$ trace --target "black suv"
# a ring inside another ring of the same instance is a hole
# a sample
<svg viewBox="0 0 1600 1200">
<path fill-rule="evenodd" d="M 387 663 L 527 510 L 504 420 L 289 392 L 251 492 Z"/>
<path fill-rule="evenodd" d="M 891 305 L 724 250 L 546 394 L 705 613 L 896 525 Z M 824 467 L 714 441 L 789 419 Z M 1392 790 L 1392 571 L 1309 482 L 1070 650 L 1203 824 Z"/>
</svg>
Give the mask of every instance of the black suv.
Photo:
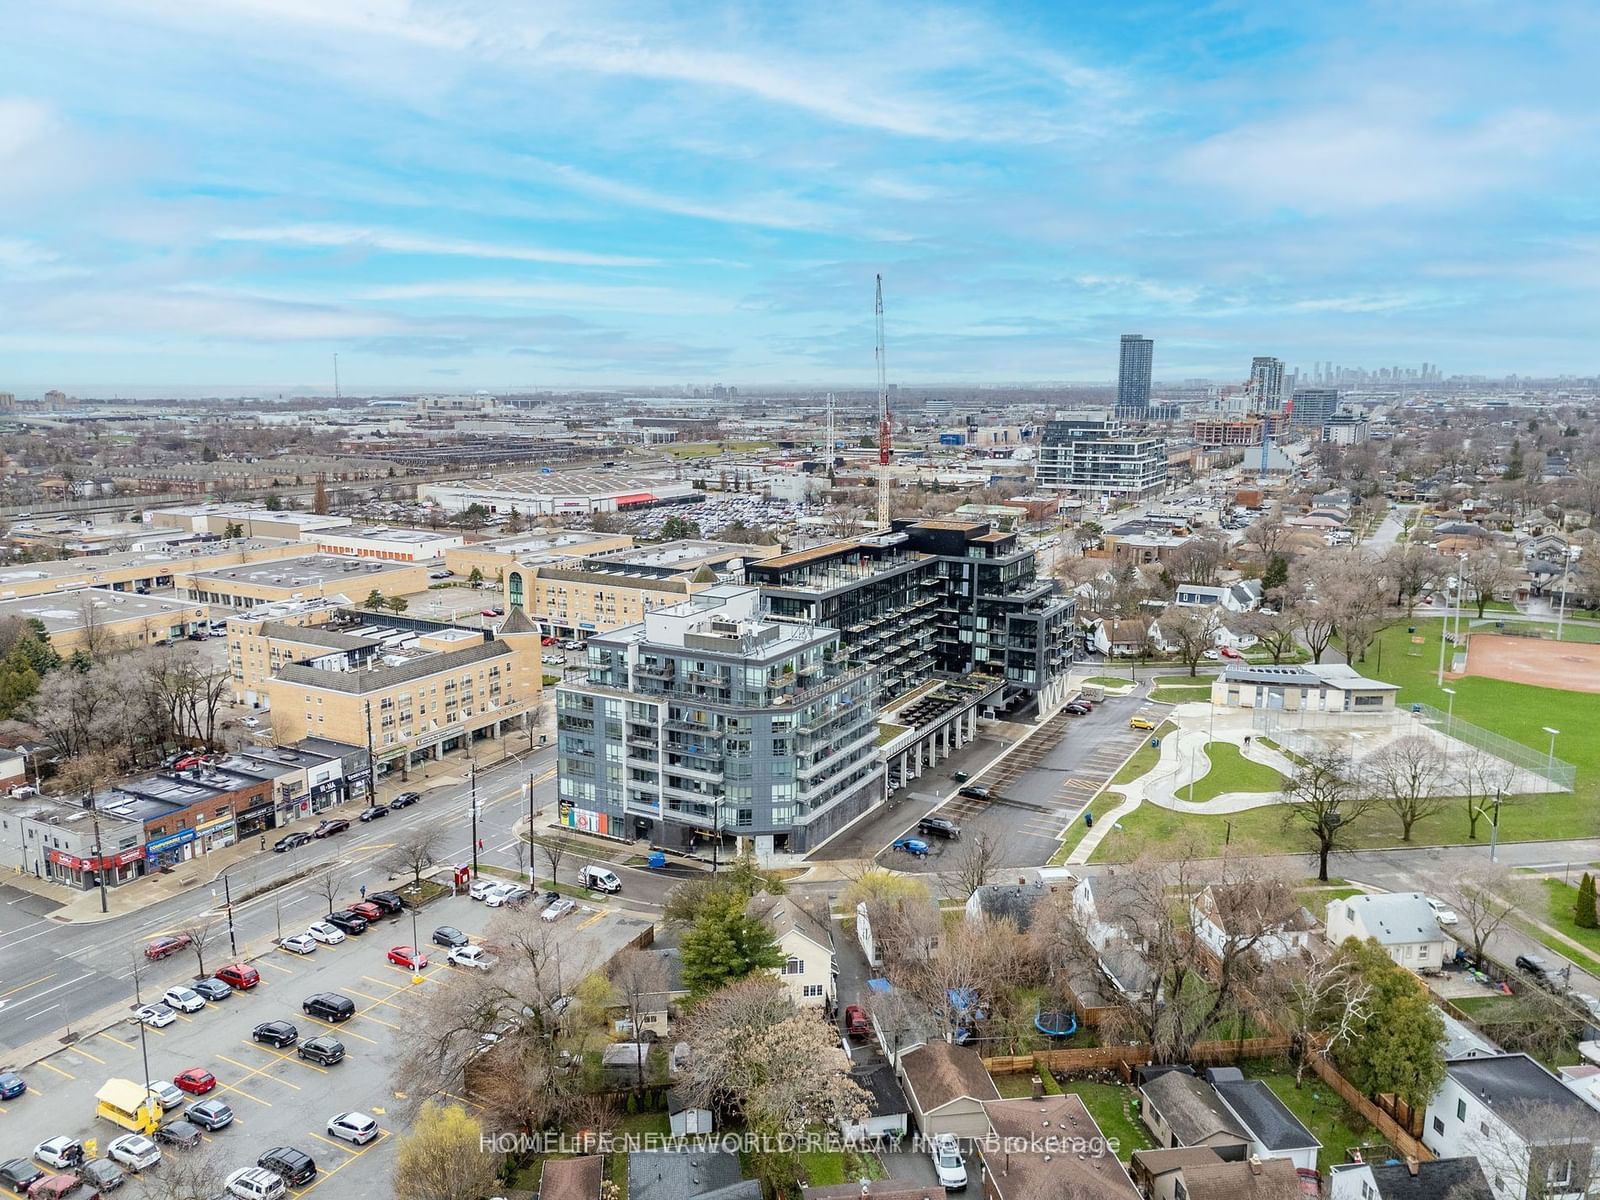
<svg viewBox="0 0 1600 1200">
<path fill-rule="evenodd" d="M 955 822 L 939 816 L 928 816 L 918 822 L 918 832 L 951 839 L 958 839 L 961 835 L 960 826 Z"/>
<path fill-rule="evenodd" d="M 408 791 L 397 795 L 387 806 L 391 809 L 401 809 L 417 803 L 422 798 L 420 792 Z"/>
<path fill-rule="evenodd" d="M 368 927 L 367 919 L 351 910 L 341 910 L 330 914 L 327 918 L 327 922 L 349 935 L 359 935 L 365 932 Z"/>
<path fill-rule="evenodd" d="M 1533 955 L 1518 955 L 1515 960 L 1515 967 L 1529 976 L 1537 983 L 1548 986 L 1550 980 L 1549 968 L 1543 959 Z"/>
<path fill-rule="evenodd" d="M 345 1045 L 337 1039 L 327 1036 L 320 1036 L 301 1043 L 297 1049 L 298 1056 L 302 1059 L 314 1062 L 324 1066 L 330 1066 L 342 1060 L 345 1055 Z"/>
<path fill-rule="evenodd" d="M 379 907 L 387 915 L 392 915 L 401 912 L 405 906 L 404 900 L 396 893 L 388 891 L 371 892 L 366 897 L 366 901 Z"/>
<path fill-rule="evenodd" d="M 293 1024 L 283 1021 L 270 1021 L 257 1025 L 252 1032 L 252 1040 L 273 1045 L 279 1048 L 294 1044 L 298 1038 L 298 1030 Z"/>
<path fill-rule="evenodd" d="M 963 797 L 982 800 L 989 799 L 991 794 L 990 789 L 979 784 L 960 787 L 958 794 Z"/>
<path fill-rule="evenodd" d="M 317 1170 L 314 1160 L 302 1151 L 291 1147 L 279 1146 L 268 1150 L 257 1159 L 257 1166 L 274 1172 L 284 1179 L 287 1184 L 295 1187 L 304 1184 L 315 1178 Z"/>
<path fill-rule="evenodd" d="M 318 993 L 306 998 L 302 1004 L 302 1009 L 305 1013 L 332 1023 L 342 1022 L 354 1015 L 355 1009 L 353 1001 L 342 995 L 335 993 Z"/>
</svg>

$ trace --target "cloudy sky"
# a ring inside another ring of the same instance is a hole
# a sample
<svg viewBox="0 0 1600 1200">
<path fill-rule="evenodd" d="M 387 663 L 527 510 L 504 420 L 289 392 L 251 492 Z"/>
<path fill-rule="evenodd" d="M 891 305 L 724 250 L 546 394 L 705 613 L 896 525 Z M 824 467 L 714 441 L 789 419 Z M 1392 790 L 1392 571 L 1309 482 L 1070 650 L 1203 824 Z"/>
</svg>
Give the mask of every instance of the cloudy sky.
<svg viewBox="0 0 1600 1200">
<path fill-rule="evenodd" d="M 1108 379 L 1122 331 L 1155 337 L 1157 377 L 1242 377 L 1252 353 L 1371 366 L 1432 361 L 1453 372 L 1600 371 L 1600 9 L 1589 3 L 1061 3 L 970 5 L 582 2 L 544 0 L 53 0 L 9 7 L 0 54 L 0 389 L 27 392 L 58 385 L 87 393 L 328 386 L 335 351 L 346 390 L 501 388 L 611 382 L 871 382 L 873 274 L 885 275 L 890 377 L 904 382 Z"/>
</svg>

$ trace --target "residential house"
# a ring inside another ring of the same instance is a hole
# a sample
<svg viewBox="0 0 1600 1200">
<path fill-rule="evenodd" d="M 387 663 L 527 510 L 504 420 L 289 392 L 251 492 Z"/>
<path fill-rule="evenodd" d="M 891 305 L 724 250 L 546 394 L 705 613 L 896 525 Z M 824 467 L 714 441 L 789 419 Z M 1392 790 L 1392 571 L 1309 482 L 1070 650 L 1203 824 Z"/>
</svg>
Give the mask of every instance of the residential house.
<svg viewBox="0 0 1600 1200">
<path fill-rule="evenodd" d="M 1073 890 L 1072 898 L 1075 914 L 1090 944 L 1097 953 L 1097 964 L 1101 973 L 1117 993 L 1130 998 L 1143 996 L 1156 981 L 1142 947 L 1130 937 L 1112 915 L 1116 909 L 1116 893 L 1122 882 L 1114 875 L 1081 879 Z"/>
<path fill-rule="evenodd" d="M 1496 1200 L 1523 1200 L 1534 1193 L 1547 1200 L 1572 1200 L 1589 1195 L 1600 1166 L 1595 1144 L 1600 1141 L 1600 1115 L 1549 1071 L 1524 1053 L 1447 1060 L 1445 1079 L 1428 1104 L 1424 1119 L 1423 1144 L 1439 1158 L 1477 1157 Z"/>
<path fill-rule="evenodd" d="M 899 1055 L 900 1078 L 918 1129 L 925 1138 L 947 1133 L 964 1138 L 984 1137 L 989 1131 L 989 1120 L 984 1111 L 985 1102 L 999 1099 L 996 1088 L 977 1053 L 969 1048 L 938 1041 L 921 1044 Z"/>
<path fill-rule="evenodd" d="M 1180 607 L 1200 607 L 1215 606 L 1227 613 L 1238 614 L 1253 611 L 1260 606 L 1261 594 L 1260 580 L 1239 580 L 1234 582 L 1209 585 L 1190 583 L 1179 583 L 1175 590 L 1174 603 Z"/>
<path fill-rule="evenodd" d="M 888 1063 L 876 1063 L 852 1071 L 852 1077 L 867 1095 L 867 1117 L 860 1122 L 841 1122 L 841 1134 L 845 1141 L 897 1141 L 907 1136 L 910 1106 L 892 1065 Z"/>
<path fill-rule="evenodd" d="M 567 1159 L 546 1159 L 541 1168 L 539 1193 L 540 1200 L 601 1200 L 604 1171 L 604 1158 L 598 1154 Z"/>
<path fill-rule="evenodd" d="M 1151 647 L 1151 626 L 1148 620 L 1135 618 L 1110 621 L 1099 619 L 1094 620 L 1086 637 L 1088 648 L 1092 651 L 1108 657 L 1125 657 L 1141 655 Z"/>
<path fill-rule="evenodd" d="M 632 1200 L 762 1200 L 760 1182 L 743 1178 L 737 1154 L 724 1151 L 685 1150 L 647 1150 L 628 1154 L 627 1196 Z"/>
<path fill-rule="evenodd" d="M 1266 879 L 1233 885 L 1207 885 L 1192 902 L 1192 916 L 1200 939 L 1219 957 L 1231 946 L 1236 948 L 1249 941 L 1251 951 L 1264 962 L 1284 961 L 1309 951 L 1317 920 L 1299 903 L 1292 888 L 1285 881 Z"/>
<path fill-rule="evenodd" d="M 1351 936 L 1363 941 L 1370 939 L 1377 940 L 1398 964 L 1414 970 L 1436 970 L 1442 966 L 1449 942 L 1422 893 L 1361 894 L 1330 902 L 1327 909 L 1326 938 L 1335 947 Z"/>
<path fill-rule="evenodd" d="M 942 1200 L 943 1190 L 933 1183 L 922 1183 L 905 1179 L 870 1180 L 872 1181 L 800 1188 L 802 1200 Z"/>
<path fill-rule="evenodd" d="M 926 960 L 939 952 L 942 917 L 936 900 L 929 894 L 918 899 L 898 898 L 891 900 L 861 901 L 856 908 L 856 937 L 868 964 L 875 968 L 882 967 L 888 959 L 898 956 Z"/>
<path fill-rule="evenodd" d="M 749 915 L 765 922 L 772 930 L 784 964 L 775 970 L 796 1004 L 803 1008 L 824 1008 L 832 1005 L 836 992 L 836 969 L 831 927 L 794 897 L 761 893 L 751 898 L 748 907 Z"/>
<path fill-rule="evenodd" d="M 1251 1136 L 1237 1116 L 1229 1110 L 1211 1084 L 1183 1069 L 1172 1069 L 1160 1073 L 1142 1083 L 1139 1090 L 1142 1096 L 1141 1117 L 1159 1148 L 1208 1146 L 1226 1161 L 1240 1161 L 1248 1156 Z"/>
<path fill-rule="evenodd" d="M 1034 1099 L 993 1100 L 982 1107 L 994 1136 L 979 1144 L 985 1200 L 1140 1200 L 1140 1193 L 1078 1095 L 1060 1095 Z"/>
<path fill-rule="evenodd" d="M 1030 881 L 1020 878 L 1014 883 L 984 884 L 975 889 L 967 901 L 965 908 L 965 920 L 976 922 L 983 918 L 994 920 L 1006 919 L 1011 921 L 1019 931 L 1026 931 L 1031 924 L 1035 907 L 1051 890 L 1041 881 Z"/>
<path fill-rule="evenodd" d="M 1252 1158 L 1227 1162 L 1206 1146 L 1175 1149 L 1136 1151 L 1132 1157 L 1131 1174 L 1149 1200 L 1300 1200 L 1305 1194 L 1295 1165 L 1286 1158 Z"/>
<path fill-rule="evenodd" d="M 1400 1162 L 1338 1164 L 1331 1167 L 1327 1178 L 1328 1200 L 1493 1200 L 1493 1193 L 1477 1158 L 1469 1156 L 1421 1161 L 1413 1157 Z"/>
<path fill-rule="evenodd" d="M 1130 1174 L 1135 1184 L 1148 1200 L 1177 1200 L 1179 1187 L 1183 1185 L 1182 1172 L 1187 1167 L 1221 1163 L 1222 1159 L 1208 1146 L 1184 1147 L 1136 1150 L 1131 1156 Z"/>
<path fill-rule="evenodd" d="M 1322 1144 L 1294 1115 L 1263 1080 L 1245 1079 L 1237 1067 L 1220 1067 L 1207 1070 L 1207 1080 L 1250 1136 L 1251 1157 L 1258 1159 L 1288 1159 L 1297 1168 L 1315 1170 Z"/>
</svg>

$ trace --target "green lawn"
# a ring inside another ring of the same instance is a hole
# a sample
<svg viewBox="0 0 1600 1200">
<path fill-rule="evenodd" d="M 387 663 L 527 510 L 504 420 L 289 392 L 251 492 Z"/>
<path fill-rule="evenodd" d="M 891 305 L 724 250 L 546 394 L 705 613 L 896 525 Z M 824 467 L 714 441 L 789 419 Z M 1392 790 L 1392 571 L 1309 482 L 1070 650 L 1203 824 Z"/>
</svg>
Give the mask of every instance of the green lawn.
<svg viewBox="0 0 1600 1200">
<path fill-rule="evenodd" d="M 1061 1087 L 1062 1093 L 1078 1095 L 1121 1161 L 1127 1162 L 1134 1151 L 1153 1147 L 1153 1143 L 1136 1115 L 1129 1113 L 1129 1101 L 1137 1095 L 1132 1089 L 1123 1085 L 1080 1080 L 1062 1080 Z"/>
<path fill-rule="evenodd" d="M 770 448 L 773 443 L 762 441 L 730 441 L 722 443 L 691 443 L 669 444 L 659 447 L 672 457 L 683 459 L 714 457 L 726 452 L 745 452 L 753 450 Z"/>
<path fill-rule="evenodd" d="M 1600 627 L 1568 622 L 1563 627 L 1561 641 L 1592 643 L 1600 642 Z M 1505 619 L 1506 629 L 1515 632 L 1538 630 L 1542 632 L 1544 640 L 1555 640 L 1555 622 Z M 1469 623 L 1472 632 L 1496 633 L 1494 621 L 1499 619 L 1487 613 L 1482 623 L 1475 619 Z"/>
<path fill-rule="evenodd" d="M 1317 1163 L 1325 1175 L 1331 1166 L 1348 1161 L 1348 1151 L 1372 1136 L 1365 1120 L 1355 1113 L 1312 1072 L 1308 1070 L 1302 1085 L 1296 1088 L 1293 1072 L 1278 1063 L 1267 1064 L 1248 1062 L 1242 1065 L 1245 1076 L 1262 1080 L 1273 1092 L 1318 1139 L 1323 1146 Z"/>
<path fill-rule="evenodd" d="M 1538 914 L 1539 919 L 1590 951 L 1587 955 L 1548 933 L 1531 922 L 1518 919 L 1517 924 L 1530 936 L 1539 941 L 1553 952 L 1573 961 L 1591 973 L 1600 972 L 1600 928 L 1582 928 L 1575 923 L 1574 914 L 1578 889 L 1575 885 L 1552 879 L 1538 881 L 1546 896 L 1545 911 Z"/>
<path fill-rule="evenodd" d="M 1094 676 L 1083 680 L 1085 684 L 1110 688 L 1123 688 L 1131 686 L 1135 681 L 1127 677 L 1109 676 Z"/>
<path fill-rule="evenodd" d="M 877 745 L 881 747 L 905 732 L 910 727 L 887 722 L 879 722 Z"/>
<path fill-rule="evenodd" d="M 1174 733 L 1176 729 L 1175 723 L 1169 721 L 1161 723 L 1154 731 L 1143 731 L 1148 735 L 1141 746 L 1112 778 L 1107 786 L 1114 787 L 1131 782 L 1152 770 L 1159 760 L 1159 748 L 1152 746 L 1152 741 L 1160 740 Z"/>
<path fill-rule="evenodd" d="M 817 1151 L 798 1151 L 799 1166 L 811 1187 L 834 1186 L 863 1179 L 883 1179 L 884 1172 L 876 1155 L 859 1153 L 855 1151 Z"/>
<path fill-rule="evenodd" d="M 1211 696 L 1211 687 L 1208 683 L 1191 686 L 1166 686 L 1153 689 L 1150 697 L 1154 702 L 1173 704 L 1208 701 Z"/>
<path fill-rule="evenodd" d="M 1192 790 L 1187 787 L 1181 789 L 1180 798 L 1200 803 L 1208 801 L 1228 792 L 1280 792 L 1285 784 L 1283 777 L 1271 768 L 1245 759 L 1239 747 L 1228 742 L 1212 742 L 1202 751 L 1210 762 L 1210 769 L 1197 779 Z"/>
</svg>

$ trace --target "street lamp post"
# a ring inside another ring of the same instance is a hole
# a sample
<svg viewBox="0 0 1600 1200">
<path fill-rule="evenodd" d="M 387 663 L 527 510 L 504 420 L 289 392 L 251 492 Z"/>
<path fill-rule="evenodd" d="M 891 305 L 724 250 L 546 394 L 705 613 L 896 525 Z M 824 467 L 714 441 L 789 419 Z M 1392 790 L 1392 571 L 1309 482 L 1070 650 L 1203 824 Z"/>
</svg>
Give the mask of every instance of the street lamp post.
<svg viewBox="0 0 1600 1200">
<path fill-rule="evenodd" d="M 1456 694 L 1456 690 L 1452 688 L 1446 687 L 1441 689 L 1449 698 L 1447 708 L 1447 713 L 1446 736 L 1449 737 L 1453 726 L 1453 706 Z"/>
<path fill-rule="evenodd" d="M 228 876 L 226 870 L 222 874 L 222 881 L 224 885 L 224 900 L 232 955 L 237 959 L 238 955 L 231 902 L 231 891 Z"/>
<path fill-rule="evenodd" d="M 1551 727 L 1542 727 L 1542 731 L 1550 735 L 1549 747 L 1547 758 L 1547 779 L 1554 781 L 1553 766 L 1555 740 L 1560 731 Z"/>
</svg>

